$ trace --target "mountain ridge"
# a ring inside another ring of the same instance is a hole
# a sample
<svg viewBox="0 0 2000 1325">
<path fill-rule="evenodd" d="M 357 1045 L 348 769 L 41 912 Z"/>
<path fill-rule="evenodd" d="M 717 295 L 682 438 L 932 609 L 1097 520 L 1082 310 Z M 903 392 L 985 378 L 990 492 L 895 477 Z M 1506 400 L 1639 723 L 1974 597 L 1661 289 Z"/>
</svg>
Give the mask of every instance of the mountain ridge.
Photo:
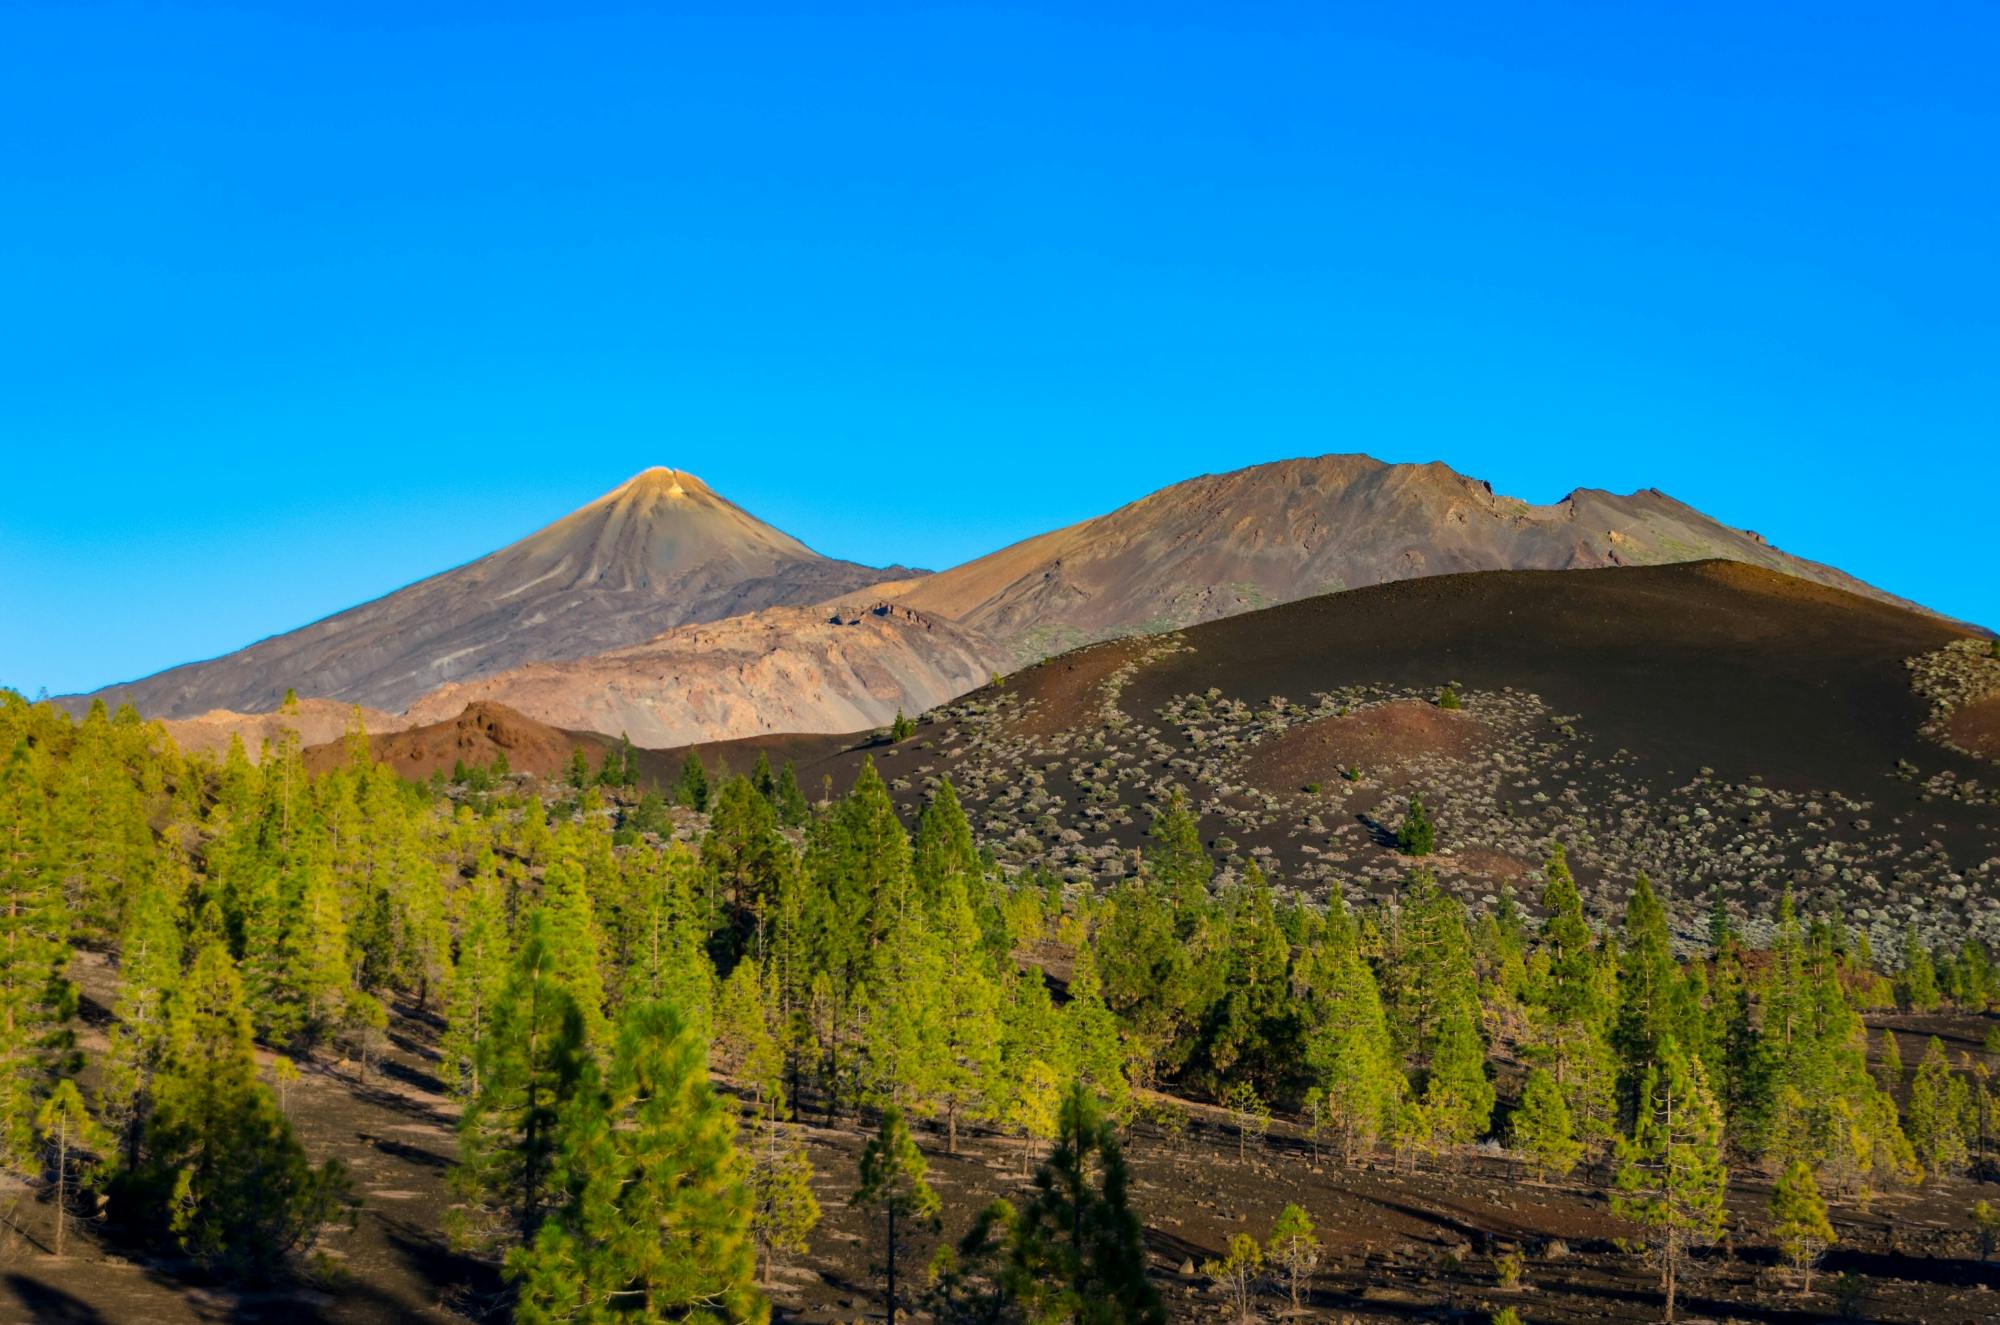
<svg viewBox="0 0 2000 1325">
<path fill-rule="evenodd" d="M 1622 495 L 1583 486 L 1544 506 L 1506 495 L 1440 461 L 1398 465 L 1351 452 L 1286 460 L 1194 477 L 935 574 L 833 561 L 751 515 L 684 470 L 654 466 L 535 533 L 471 563 L 226 657 L 96 692 L 111 702 L 132 698 L 151 716 L 250 720 L 276 705 L 284 689 L 397 713 L 400 725 L 442 722 L 473 701 L 497 701 L 564 730 L 627 731 L 644 745 L 743 739 L 777 730 L 841 731 L 885 724 L 895 711 L 933 706 L 1016 667 L 1098 640 L 1170 630 L 1339 590 L 1465 571 L 1560 570 L 1646 566 L 1722 557 L 1923 612 L 1834 568 L 1785 554 L 1755 533 L 1726 526 L 1655 487 Z"/>
<path fill-rule="evenodd" d="M 1566 569 L 1688 561 L 1721 555 L 1904 606 L 1918 607 L 1833 568 L 1779 551 L 1759 535 L 1726 526 L 1654 487 L 1623 495 L 1581 486 L 1545 507 L 1507 496 L 1441 462 L 1390 464 L 1355 452 L 1273 462 L 1184 480 L 1093 518 L 1039 535 L 924 579 L 898 595 L 901 600 L 984 631 L 1024 663 L 1074 645 L 1142 629 L 1176 627 L 1324 592 L 1432 574 L 1505 569 Z"/>
<path fill-rule="evenodd" d="M 470 680 L 528 662 L 577 658 L 642 641 L 675 625 L 720 619 L 773 606 L 808 603 L 914 573 L 903 567 L 868 567 L 823 556 L 728 501 L 687 471 L 654 466 L 545 527 L 492 553 L 233 652 L 63 700 L 78 712 L 94 698 L 133 703 L 149 716 L 183 719 L 216 709 L 250 713 L 274 710 L 286 690 L 386 710 L 400 710 L 442 684 Z"/>
</svg>

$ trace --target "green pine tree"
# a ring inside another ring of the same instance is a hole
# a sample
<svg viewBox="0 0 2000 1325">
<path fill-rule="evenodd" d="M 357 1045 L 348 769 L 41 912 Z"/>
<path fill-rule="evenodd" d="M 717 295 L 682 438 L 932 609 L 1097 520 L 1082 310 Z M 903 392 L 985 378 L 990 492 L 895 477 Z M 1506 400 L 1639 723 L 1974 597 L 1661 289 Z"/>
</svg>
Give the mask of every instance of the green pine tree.
<svg viewBox="0 0 2000 1325">
<path fill-rule="evenodd" d="M 1404 820 L 1397 830 L 1396 837 L 1397 846 L 1404 854 L 1416 857 L 1426 856 L 1434 852 L 1436 841 L 1436 830 L 1434 822 L 1420 796 L 1414 795 L 1410 799 Z"/>
<path fill-rule="evenodd" d="M 1970 1163 L 1965 1124 L 1970 1101 L 1969 1087 L 1952 1070 L 1941 1040 L 1932 1036 L 1913 1076 L 1905 1111 L 1907 1133 L 1921 1162 L 1931 1175 L 1942 1177 L 1962 1173 Z"/>
<path fill-rule="evenodd" d="M 678 805 L 703 813 L 707 808 L 710 788 L 708 774 L 697 750 L 691 747 L 685 757 L 674 787 L 674 800 Z"/>
<path fill-rule="evenodd" d="M 753 1209 L 752 1229 L 762 1264 L 761 1281 L 769 1282 L 775 1260 L 784 1255 L 804 1255 L 810 1248 L 810 1235 L 823 1215 L 811 1185 L 815 1172 L 803 1146 L 780 1124 L 767 1122 L 753 1161 L 750 1183 Z"/>
<path fill-rule="evenodd" d="M 1551 1176 L 1562 1177 L 1572 1171 L 1581 1156 L 1583 1147 L 1576 1139 L 1567 1103 L 1560 1088 L 1547 1070 L 1534 1067 L 1528 1075 L 1519 1106 L 1510 1118 L 1514 1148 L 1528 1157 L 1529 1162 L 1545 1183 Z"/>
<path fill-rule="evenodd" d="M 752 1090 L 754 1106 L 761 1115 L 774 1121 L 787 1115 L 784 1078 L 785 1056 L 777 1006 L 762 967 L 755 958 L 744 958 L 723 984 L 715 1011 L 715 1053 L 720 1067 Z"/>
<path fill-rule="evenodd" d="M 587 1043 L 594 1048 L 605 1045 L 608 1035 L 605 1019 L 600 935 L 591 898 L 579 867 L 568 859 L 552 863 L 544 876 L 541 903 L 548 958 L 555 976 L 573 1000 L 582 1019 Z"/>
<path fill-rule="evenodd" d="M 113 1202 L 151 1234 L 170 1239 L 199 1266 L 237 1278 L 264 1278 L 276 1271 L 286 1256 L 311 1245 L 321 1226 L 349 1201 L 347 1174 L 338 1159 L 314 1169 L 268 1087 L 258 1078 L 251 1027 L 236 966 L 221 942 L 211 941 L 200 950 L 168 1005 L 167 1028 L 136 1165 L 127 1175 Z"/>
<path fill-rule="evenodd" d="M 43 1102 L 36 1116 L 36 1130 L 44 1151 L 44 1168 L 54 1179 L 52 1203 L 57 1218 L 52 1251 L 57 1258 L 63 1257 L 70 1203 L 82 1175 L 90 1170 L 91 1161 L 112 1159 L 117 1141 L 92 1116 L 73 1079 L 64 1077 Z"/>
<path fill-rule="evenodd" d="M 1300 963 L 1308 1028 L 1305 1037 L 1305 1062 L 1314 1074 L 1327 1117 L 1340 1134 L 1344 1161 L 1350 1164 L 1384 1135 L 1408 1087 L 1395 1058 L 1375 974 L 1361 952 L 1356 924 L 1343 899 L 1336 892 L 1323 932 Z"/>
<path fill-rule="evenodd" d="M 809 804 L 798 782 L 793 762 L 788 759 L 781 769 L 773 799 L 778 811 L 780 823 L 787 827 L 799 827 L 805 824 L 811 813 Z"/>
<path fill-rule="evenodd" d="M 559 971 L 544 911 L 538 909 L 526 918 L 508 977 L 473 1056 L 479 1090 L 467 1102 L 458 1125 L 460 1157 L 449 1178 L 462 1203 L 450 1222 L 453 1242 L 465 1246 L 532 1241 L 558 1191 L 558 1125 L 570 1100 L 580 1093 L 588 1060 L 583 1015 Z"/>
<path fill-rule="evenodd" d="M 1014 1225 L 1006 1277 L 1013 1297 L 1030 1320 L 1090 1322 L 1094 1325 L 1165 1325 L 1165 1310 L 1145 1274 L 1145 1248 L 1141 1224 L 1129 1206 L 1129 1176 L 1115 1131 L 1085 1090 L 1073 1088 L 1062 1106 L 1054 1151 L 1035 1176 L 1033 1194 Z"/>
<path fill-rule="evenodd" d="M 477 1064 L 477 1047 L 487 1033 L 493 1013 L 507 981 L 510 959 L 504 900 L 492 855 L 483 854 L 467 891 L 451 981 L 446 993 L 446 1030 L 441 1043 L 441 1075 L 449 1089 L 463 1096 L 477 1096 L 481 1088 Z"/>
<path fill-rule="evenodd" d="M 977 906 L 975 888 L 980 880 L 980 862 L 973 843 L 971 829 L 950 779 L 943 779 L 919 818 L 912 851 L 912 874 L 920 894 L 933 911 L 947 900 L 960 897 Z"/>
<path fill-rule="evenodd" d="M 67 979 L 70 919 L 52 860 L 56 853 L 49 838 L 46 759 L 21 738 L 0 768 L 0 1163 L 23 1172 L 37 1161 L 36 1113 L 58 1081 L 74 1072 L 73 1037 L 69 1024 L 75 1008 L 75 990 Z"/>
<path fill-rule="evenodd" d="M 1293 1316 L 1300 1314 L 1302 1291 L 1309 1288 L 1311 1277 L 1320 1260 L 1321 1250 L 1314 1222 L 1304 1207 L 1289 1202 L 1281 1211 L 1264 1248 L 1266 1260 L 1282 1273 L 1289 1293 Z"/>
<path fill-rule="evenodd" d="M 564 1111 L 555 1165 L 562 1198 L 528 1244 L 508 1255 L 508 1275 L 519 1284 L 518 1318 L 526 1323 L 584 1320 L 674 1321 L 695 1318 L 760 1324 L 769 1318 L 769 1303 L 757 1293 L 751 1198 L 745 1166 L 734 1145 L 735 1119 L 706 1081 L 707 1046 L 671 1006 L 660 1002 L 640 1002 L 621 1014 L 609 1069 L 599 1087 L 593 1067 Z"/>
<path fill-rule="evenodd" d="M 1820 1258 L 1837 1240 L 1810 1166 L 1803 1161 L 1794 1161 L 1774 1186 L 1770 1207 L 1774 1223 L 1774 1236 L 1783 1255 L 1802 1275 L 1801 1292 L 1810 1294 L 1813 1268 Z"/>
<path fill-rule="evenodd" d="M 887 1320 L 893 1323 L 897 1320 L 898 1223 L 922 1229 L 935 1227 L 941 1204 L 926 1180 L 928 1167 L 911 1136 L 900 1109 L 891 1107 L 883 1111 L 877 1133 L 867 1142 L 860 1160 L 858 1185 L 849 1203 L 884 1219 Z"/>
<path fill-rule="evenodd" d="M 1722 1155 L 1722 1120 L 1699 1061 L 1685 1058 L 1670 1038 L 1658 1045 L 1658 1063 L 1642 1079 L 1635 1130 L 1619 1147 L 1620 1166 L 1612 1202 L 1614 1211 L 1645 1229 L 1660 1263 L 1667 1321 L 1673 1321 L 1679 1272 L 1691 1249 L 1714 1241 L 1723 1231 L 1728 1171 Z"/>
</svg>

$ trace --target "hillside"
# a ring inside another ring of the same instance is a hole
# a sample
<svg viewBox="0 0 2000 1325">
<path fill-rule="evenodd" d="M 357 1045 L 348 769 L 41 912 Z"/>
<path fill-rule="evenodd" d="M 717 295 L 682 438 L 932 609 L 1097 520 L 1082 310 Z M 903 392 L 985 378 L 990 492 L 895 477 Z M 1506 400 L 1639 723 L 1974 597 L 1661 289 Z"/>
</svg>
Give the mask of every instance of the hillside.
<svg viewBox="0 0 2000 1325">
<path fill-rule="evenodd" d="M 217 709 L 193 717 L 163 720 L 163 727 L 181 749 L 220 756 L 227 750 L 232 736 L 240 739 L 250 760 L 258 761 L 264 742 L 276 740 L 282 729 L 293 729 L 304 747 L 336 741 L 350 729 L 356 710 L 353 704 L 321 699 L 302 699 L 292 715 L 279 712 L 244 713 Z M 360 714 L 366 732 L 381 733 L 399 730 L 406 724 L 400 716 L 364 707 Z"/>
<path fill-rule="evenodd" d="M 1842 572 L 1784 554 L 1753 533 L 1733 529 L 1653 489 L 1624 496 L 1581 488 L 1551 506 L 1532 506 L 1440 464 L 1390 465 L 1363 455 L 1331 455 L 1262 465 L 1177 483 L 1105 515 L 1039 536 L 910 585 L 898 594 L 901 601 L 983 631 L 1024 662 L 1085 642 L 1143 631 L 1174 628 L 1324 593 L 1416 577 L 1479 570 L 1564 569 L 1647 565 L 1723 557 L 1896 602 Z"/>
<path fill-rule="evenodd" d="M 95 692 L 113 706 L 129 701 L 150 717 L 187 717 L 212 709 L 263 712 L 276 708 L 286 689 L 395 712 L 441 684 L 481 677 L 532 661 L 583 657 L 641 641 L 677 624 L 715 620 L 779 604 L 813 603 L 909 571 L 877 569 L 827 558 L 743 511 L 685 472 L 656 467 L 508 548 L 320 621 L 223 656 Z M 92 696 L 78 696 L 70 704 L 79 713 Z"/>
<path fill-rule="evenodd" d="M 510 772 L 553 778 L 565 774 L 575 749 L 583 749 L 595 768 L 616 741 L 594 732 L 564 730 L 533 720 L 500 704 L 476 703 L 446 721 L 369 734 L 370 757 L 389 766 L 402 778 L 421 781 L 440 771 L 449 775 L 457 764 L 489 766 L 502 755 Z M 314 774 L 324 773 L 350 759 L 346 740 L 336 739 L 308 745 L 303 752 L 304 765 Z M 641 762 L 647 773 L 659 772 Z"/>
<path fill-rule="evenodd" d="M 1412 863 L 1390 840 L 1413 793 L 1437 810 L 1444 852 L 1427 862 L 1473 898 L 1528 887 L 1551 838 L 1561 838 L 1607 909 L 1640 869 L 1665 885 L 1688 925 L 1716 887 L 1747 915 L 1761 914 L 1787 882 L 1832 897 L 1889 943 L 1907 919 L 1960 910 L 2000 938 L 2000 773 L 1923 735 L 1927 704 L 1912 688 L 1906 663 L 1967 634 L 1943 620 L 1756 567 L 1707 563 L 1572 573 L 1510 572 L 1441 576 L 1328 595 L 1151 637 L 1099 644 L 1049 660 L 923 717 L 915 737 L 899 745 L 832 740 L 799 767 L 804 784 L 846 787 L 863 756 L 874 756 L 905 809 L 914 813 L 937 778 L 949 776 L 1003 861 L 1104 883 L 1127 875 L 1154 809 L 1175 785 L 1189 790 L 1217 856 L 1263 864 L 1291 886 L 1393 889 Z M 756 741 L 731 747 L 737 767 L 755 759 Z M 1463 706 L 1444 710 L 1435 701 L 1449 683 Z"/>
<path fill-rule="evenodd" d="M 887 724 L 899 710 L 911 714 L 947 701 L 988 680 L 1000 657 L 979 635 L 892 602 L 866 601 L 776 609 L 667 631 L 644 643 L 573 661 L 536 663 L 436 690 L 411 707 L 406 719 L 419 723 L 443 721 L 473 702 L 496 702 L 558 727 L 627 735 L 640 746 L 674 746 L 775 732 L 847 731 Z"/>
</svg>

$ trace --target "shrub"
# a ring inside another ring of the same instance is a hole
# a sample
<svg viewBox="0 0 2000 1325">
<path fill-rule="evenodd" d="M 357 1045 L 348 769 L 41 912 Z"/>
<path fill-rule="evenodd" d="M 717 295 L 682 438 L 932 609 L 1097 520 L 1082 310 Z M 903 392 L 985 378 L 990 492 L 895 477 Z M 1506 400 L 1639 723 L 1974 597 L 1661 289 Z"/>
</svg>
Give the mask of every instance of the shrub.
<svg viewBox="0 0 2000 1325">
<path fill-rule="evenodd" d="M 1420 797 L 1412 795 L 1406 816 L 1396 835 L 1397 847 L 1405 854 L 1413 856 L 1423 856 L 1431 854 L 1435 847 L 1435 826 Z"/>
</svg>

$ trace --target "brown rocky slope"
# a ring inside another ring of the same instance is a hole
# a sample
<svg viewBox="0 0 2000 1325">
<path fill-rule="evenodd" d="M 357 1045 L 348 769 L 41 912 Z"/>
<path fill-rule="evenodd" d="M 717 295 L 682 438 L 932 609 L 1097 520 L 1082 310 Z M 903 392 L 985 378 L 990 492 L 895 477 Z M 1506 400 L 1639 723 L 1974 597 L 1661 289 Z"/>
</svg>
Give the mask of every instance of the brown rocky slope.
<svg viewBox="0 0 2000 1325">
<path fill-rule="evenodd" d="M 1834 569 L 1782 553 L 1754 533 L 1732 529 L 1654 489 L 1623 495 L 1580 488 L 1555 504 L 1536 507 L 1440 464 L 1388 464 L 1363 455 L 1330 455 L 1266 464 L 1178 483 L 1102 516 L 1034 538 L 898 589 L 898 600 L 988 634 L 1022 663 L 1092 640 L 1187 625 L 1325 593 L 1417 577 L 1478 570 L 1579 569 L 1726 558 L 1909 606 Z"/>
<path fill-rule="evenodd" d="M 556 727 L 628 736 L 639 746 L 676 746 L 776 732 L 857 730 L 887 724 L 898 710 L 911 714 L 943 703 L 988 681 L 999 656 L 979 635 L 896 603 L 865 601 L 808 608 L 781 608 L 662 633 L 645 643 L 571 661 L 535 663 L 433 692 L 411 707 L 405 718 L 414 723 L 438 723 L 475 702 L 497 702 Z"/>
</svg>

